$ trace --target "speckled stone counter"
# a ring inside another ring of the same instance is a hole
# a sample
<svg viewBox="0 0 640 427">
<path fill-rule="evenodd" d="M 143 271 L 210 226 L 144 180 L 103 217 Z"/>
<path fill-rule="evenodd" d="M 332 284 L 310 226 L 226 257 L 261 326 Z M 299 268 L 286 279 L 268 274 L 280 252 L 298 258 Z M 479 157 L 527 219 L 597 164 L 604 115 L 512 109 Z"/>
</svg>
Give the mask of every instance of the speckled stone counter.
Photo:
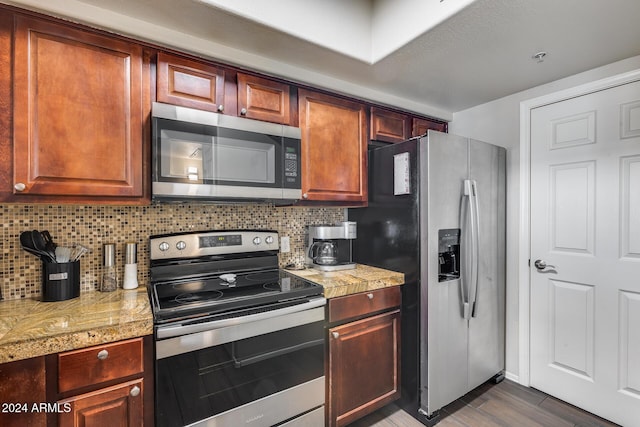
<svg viewBox="0 0 640 427">
<path fill-rule="evenodd" d="M 292 274 L 299 276 L 323 286 L 324 290 L 324 294 L 326 298 L 332 298 L 394 286 L 402 285 L 404 282 L 404 274 L 365 265 L 357 264 L 355 269 L 329 272 L 325 272 L 311 268 L 303 270 L 286 270 Z"/>
<path fill-rule="evenodd" d="M 11 300 L 0 302 L 0 363 L 18 360 L 91 346 L 124 339 L 153 334 L 153 317 L 145 287 L 133 290 L 118 290 L 114 292 L 106 293 L 96 291 L 82 292 L 79 298 L 57 302 L 43 302 L 32 299 Z"/>
</svg>

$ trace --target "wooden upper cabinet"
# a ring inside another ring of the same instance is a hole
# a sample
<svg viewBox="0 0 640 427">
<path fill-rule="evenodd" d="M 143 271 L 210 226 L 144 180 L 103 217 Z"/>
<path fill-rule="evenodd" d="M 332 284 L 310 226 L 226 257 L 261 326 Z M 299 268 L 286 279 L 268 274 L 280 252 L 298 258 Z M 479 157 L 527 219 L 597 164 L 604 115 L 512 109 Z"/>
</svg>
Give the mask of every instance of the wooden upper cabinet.
<svg viewBox="0 0 640 427">
<path fill-rule="evenodd" d="M 0 71 L 0 91 L 0 201 L 10 200 L 13 196 L 13 178 L 12 121 L 12 73 L 8 71 L 12 69 L 13 19 L 12 13 L 0 13 Z"/>
<path fill-rule="evenodd" d="M 150 106 L 143 81 L 143 48 L 139 45 L 52 22 L 16 15 L 14 63 L 14 106 L 13 110 L 14 138 L 13 143 L 14 193 L 19 200 L 23 195 L 137 198 L 143 197 L 143 144 L 147 143 L 143 130 Z"/>
<path fill-rule="evenodd" d="M 290 85 L 267 79 L 241 73 L 237 73 L 237 100 L 238 116 L 288 125 L 293 125 L 292 121 L 291 100 L 291 90 Z"/>
<path fill-rule="evenodd" d="M 429 130 L 434 130 L 447 133 L 448 129 L 447 123 L 427 119 L 417 118 L 413 118 L 412 123 L 412 130 L 411 135 L 412 137 L 419 136 L 425 134 Z"/>
<path fill-rule="evenodd" d="M 365 106 L 359 103 L 307 90 L 300 89 L 298 93 L 300 126 L 302 134 L 302 183 L 303 199 L 308 200 L 349 202 L 367 202 L 367 118 Z"/>
<path fill-rule="evenodd" d="M 159 52 L 157 58 L 157 100 L 161 102 L 209 111 L 224 112 L 224 89 L 225 73 L 222 68 L 202 62 L 163 52 Z"/>
<path fill-rule="evenodd" d="M 370 139 L 385 142 L 401 142 L 410 138 L 410 116 L 386 110 L 376 107 L 371 107 Z"/>
</svg>

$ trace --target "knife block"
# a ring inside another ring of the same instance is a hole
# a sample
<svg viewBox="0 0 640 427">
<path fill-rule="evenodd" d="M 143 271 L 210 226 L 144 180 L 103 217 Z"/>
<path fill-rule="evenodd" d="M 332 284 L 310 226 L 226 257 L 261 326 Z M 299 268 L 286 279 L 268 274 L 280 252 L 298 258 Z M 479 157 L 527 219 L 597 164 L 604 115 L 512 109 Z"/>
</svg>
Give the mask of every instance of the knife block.
<svg viewBox="0 0 640 427">
<path fill-rule="evenodd" d="M 42 301 L 49 302 L 66 300 L 79 297 L 80 293 L 80 261 L 64 263 L 53 263 L 43 262 L 42 269 Z"/>
</svg>

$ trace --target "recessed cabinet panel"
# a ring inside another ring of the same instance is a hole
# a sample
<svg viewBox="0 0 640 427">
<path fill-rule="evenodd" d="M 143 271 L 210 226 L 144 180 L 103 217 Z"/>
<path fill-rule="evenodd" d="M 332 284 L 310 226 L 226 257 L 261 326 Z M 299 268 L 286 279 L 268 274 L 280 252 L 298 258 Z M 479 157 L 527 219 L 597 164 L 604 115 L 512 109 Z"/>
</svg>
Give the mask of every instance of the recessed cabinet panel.
<svg viewBox="0 0 640 427">
<path fill-rule="evenodd" d="M 344 426 L 400 397 L 399 353 L 400 349 L 400 316 L 399 309 L 329 329 L 329 357 L 328 366 L 330 382 L 329 386 L 328 421 L 329 426 Z"/>
<path fill-rule="evenodd" d="M 291 124 L 291 101 L 290 86 L 286 84 L 246 74 L 237 73 L 238 93 L 238 115 L 244 117 L 289 125 Z"/>
<path fill-rule="evenodd" d="M 52 23 L 19 16 L 16 20 L 14 74 L 14 186 L 16 195 L 108 196 L 143 197 L 143 179 L 142 166 L 143 138 L 142 73 L 143 63 L 141 46 Z"/>
<path fill-rule="evenodd" d="M 159 52 L 157 62 L 157 98 L 160 102 L 189 107 L 209 111 L 224 111 L 224 71 L 220 68 L 212 65 L 162 52 Z"/>
<path fill-rule="evenodd" d="M 412 131 L 411 136 L 413 137 L 423 135 L 429 130 L 434 130 L 446 133 L 448 129 L 447 123 L 440 122 L 426 119 L 417 118 L 413 118 L 412 123 Z"/>
<path fill-rule="evenodd" d="M 371 107 L 370 139 L 387 142 L 401 142 L 409 139 L 410 127 L 410 120 L 409 116 L 381 109 L 376 107 Z"/>
<path fill-rule="evenodd" d="M 0 364 L 0 402 L 2 406 L 0 412 L 0 426 L 7 427 L 42 426 L 46 425 L 46 413 L 32 410 L 34 406 L 38 407 L 42 402 L 47 402 L 46 393 L 46 384 L 45 363 L 44 356 Z"/>
<path fill-rule="evenodd" d="M 59 402 L 61 408 L 70 408 L 70 411 L 62 411 L 59 415 L 58 423 L 59 427 L 117 426 L 136 427 L 144 425 L 143 416 L 143 379 L 132 381 L 78 396 Z"/>
<path fill-rule="evenodd" d="M 367 202 L 367 171 L 366 166 L 367 152 L 366 113 L 365 106 L 362 104 L 307 90 L 299 90 L 299 117 L 302 134 L 302 183 L 303 199 L 310 200 L 354 202 Z"/>
</svg>

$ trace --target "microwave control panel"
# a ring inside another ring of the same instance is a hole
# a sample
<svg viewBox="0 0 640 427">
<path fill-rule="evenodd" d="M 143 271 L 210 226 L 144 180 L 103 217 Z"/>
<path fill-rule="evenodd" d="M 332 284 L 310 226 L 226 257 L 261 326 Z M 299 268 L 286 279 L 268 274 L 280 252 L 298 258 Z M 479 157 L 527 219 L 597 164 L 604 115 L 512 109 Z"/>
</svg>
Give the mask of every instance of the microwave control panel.
<svg viewBox="0 0 640 427">
<path fill-rule="evenodd" d="M 284 188 L 301 188 L 300 184 L 301 182 L 299 171 L 300 171 L 301 156 L 300 155 L 300 147 L 301 143 L 299 139 L 289 138 L 284 138 L 284 181 Z"/>
</svg>

